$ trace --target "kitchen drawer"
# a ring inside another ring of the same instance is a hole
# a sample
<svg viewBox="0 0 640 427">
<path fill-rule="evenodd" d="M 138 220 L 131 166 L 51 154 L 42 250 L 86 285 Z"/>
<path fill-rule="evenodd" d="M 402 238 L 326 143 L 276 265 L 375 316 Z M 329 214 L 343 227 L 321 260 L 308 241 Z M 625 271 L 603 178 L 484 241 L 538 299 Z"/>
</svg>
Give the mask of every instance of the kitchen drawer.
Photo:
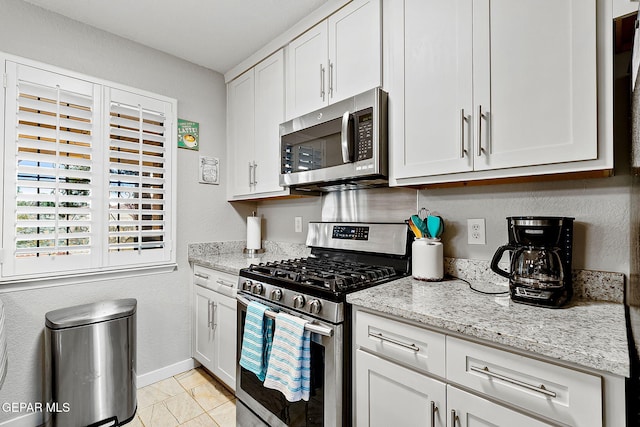
<svg viewBox="0 0 640 427">
<path fill-rule="evenodd" d="M 602 393 L 602 381 L 601 377 L 533 359 L 523 356 L 447 336 L 446 341 L 446 375 L 448 382 L 456 383 L 532 412 L 572 426 L 591 426 L 595 427 L 603 425 Z"/>
<path fill-rule="evenodd" d="M 402 322 L 397 321 L 358 310 L 355 315 L 355 342 L 356 346 L 382 356 L 408 365 L 421 371 L 444 377 L 445 373 L 445 335 L 434 332 Z"/>
<path fill-rule="evenodd" d="M 193 276 L 194 284 L 207 288 L 232 298 L 236 298 L 238 277 L 233 275 L 197 265 L 194 265 L 194 271 Z"/>
</svg>

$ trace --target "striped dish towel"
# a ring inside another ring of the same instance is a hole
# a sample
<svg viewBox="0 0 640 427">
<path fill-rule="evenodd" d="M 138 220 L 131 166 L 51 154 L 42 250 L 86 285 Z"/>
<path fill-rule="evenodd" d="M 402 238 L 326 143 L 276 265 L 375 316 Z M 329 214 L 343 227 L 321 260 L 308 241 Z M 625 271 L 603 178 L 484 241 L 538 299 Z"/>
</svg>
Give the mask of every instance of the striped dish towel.
<svg viewBox="0 0 640 427">
<path fill-rule="evenodd" d="M 264 387 L 275 389 L 283 393 L 287 400 L 291 402 L 302 400 L 308 401 L 310 392 L 310 332 L 305 330 L 306 320 L 283 313 L 278 313 L 275 322 L 275 330 Z"/>
<path fill-rule="evenodd" d="M 253 373 L 262 381 L 264 381 L 266 373 L 270 349 L 273 336 L 272 331 L 273 320 L 265 316 L 264 314 L 268 307 L 258 302 L 252 301 L 248 304 L 244 327 L 240 363 L 241 366 Z"/>
</svg>

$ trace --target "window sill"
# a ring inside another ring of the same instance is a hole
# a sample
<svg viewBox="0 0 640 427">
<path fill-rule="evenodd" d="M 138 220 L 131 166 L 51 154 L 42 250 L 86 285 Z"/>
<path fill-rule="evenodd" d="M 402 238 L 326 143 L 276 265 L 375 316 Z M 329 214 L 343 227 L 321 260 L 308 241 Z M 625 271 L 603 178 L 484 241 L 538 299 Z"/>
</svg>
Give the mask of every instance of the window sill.
<svg viewBox="0 0 640 427">
<path fill-rule="evenodd" d="M 169 273 L 177 269 L 177 263 L 171 263 L 162 265 L 130 267 L 122 269 L 106 271 L 98 271 L 51 277 L 16 278 L 0 280 L 0 293 L 35 289 L 71 285 L 99 281 L 135 277 L 149 275 Z"/>
</svg>

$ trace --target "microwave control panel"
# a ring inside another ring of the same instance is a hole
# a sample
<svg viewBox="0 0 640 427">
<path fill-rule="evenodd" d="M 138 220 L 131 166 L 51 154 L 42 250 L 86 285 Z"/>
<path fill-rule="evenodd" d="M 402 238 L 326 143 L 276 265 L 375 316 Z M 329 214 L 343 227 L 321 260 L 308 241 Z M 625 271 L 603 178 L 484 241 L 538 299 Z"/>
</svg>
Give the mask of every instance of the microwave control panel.
<svg viewBox="0 0 640 427">
<path fill-rule="evenodd" d="M 355 147 L 355 161 L 359 161 L 373 158 L 373 108 L 368 108 L 354 114 L 356 124 Z"/>
</svg>

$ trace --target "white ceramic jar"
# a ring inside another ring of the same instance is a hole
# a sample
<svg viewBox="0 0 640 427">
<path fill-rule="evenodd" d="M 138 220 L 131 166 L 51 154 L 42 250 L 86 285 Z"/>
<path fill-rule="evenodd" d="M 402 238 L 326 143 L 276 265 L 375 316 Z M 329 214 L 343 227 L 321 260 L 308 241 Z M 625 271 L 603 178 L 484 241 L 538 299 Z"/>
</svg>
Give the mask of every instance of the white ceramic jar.
<svg viewBox="0 0 640 427">
<path fill-rule="evenodd" d="M 444 275 L 443 250 L 443 246 L 439 239 L 420 238 L 416 238 L 412 244 L 412 275 L 415 279 L 427 281 L 438 281 L 442 280 Z"/>
</svg>

